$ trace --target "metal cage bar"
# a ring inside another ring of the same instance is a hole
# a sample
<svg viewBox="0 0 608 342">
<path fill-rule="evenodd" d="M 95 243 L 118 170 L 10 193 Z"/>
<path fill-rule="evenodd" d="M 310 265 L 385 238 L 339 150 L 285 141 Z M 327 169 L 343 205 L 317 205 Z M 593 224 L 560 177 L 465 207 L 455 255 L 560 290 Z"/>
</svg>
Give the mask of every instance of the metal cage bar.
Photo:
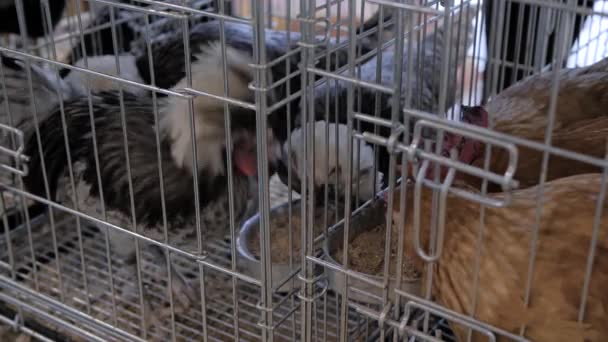
<svg viewBox="0 0 608 342">
<path fill-rule="evenodd" d="M 602 103 L 608 70 L 601 64 L 608 55 L 607 1 L 359 0 L 257 0 L 102 0 L 74 1 L 69 14 L 56 9 L 64 2 L 43 0 L 32 7 L 27 1 L 15 0 L 13 8 L 0 1 L 0 13 L 11 13 L 14 23 L 0 43 L 0 202 L 3 226 L 0 239 L 0 322 L 42 340 L 79 339 L 88 340 L 391 341 L 526 341 L 538 336 L 539 321 L 493 321 L 488 314 L 488 275 L 516 259 L 519 273 L 502 298 L 521 299 L 521 310 L 532 315 L 543 310 L 535 299 L 554 290 L 541 284 L 554 254 L 546 250 L 548 229 L 562 235 L 553 221 L 563 200 L 554 196 L 556 185 L 589 202 L 568 216 L 585 218 L 573 231 L 570 267 L 580 262 L 562 281 L 579 280 L 571 289 L 573 301 L 571 325 L 586 324 L 605 337 L 596 325 L 597 305 L 607 301 L 596 293 L 606 259 L 604 213 L 608 164 Z M 596 190 L 568 184 L 565 175 L 596 184 Z M 458 246 L 453 239 L 455 228 L 468 232 Z M 547 317 L 564 317 L 548 310 Z"/>
</svg>

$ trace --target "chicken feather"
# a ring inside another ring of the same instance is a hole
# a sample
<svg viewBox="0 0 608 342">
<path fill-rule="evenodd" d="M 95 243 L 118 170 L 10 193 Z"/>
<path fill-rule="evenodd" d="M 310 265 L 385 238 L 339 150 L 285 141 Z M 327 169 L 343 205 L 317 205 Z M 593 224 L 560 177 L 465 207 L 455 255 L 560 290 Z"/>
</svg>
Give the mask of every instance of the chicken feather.
<svg viewBox="0 0 608 342">
<path fill-rule="evenodd" d="M 539 140 L 543 139 L 545 130 L 549 123 L 549 108 L 551 97 L 551 88 L 554 77 L 554 72 L 532 76 L 507 89 L 488 101 L 484 108 L 494 120 L 494 129 L 528 139 Z M 608 58 L 585 68 L 559 70 L 557 77 L 559 84 L 555 116 L 554 133 L 569 128 L 569 126 L 583 120 L 607 116 L 608 100 Z"/>
<path fill-rule="evenodd" d="M 551 146 L 601 158 L 606 154 L 605 145 L 608 129 L 608 58 L 586 68 L 562 70 L 558 76 L 559 86 Z M 540 142 L 544 141 L 546 128 L 549 123 L 549 109 L 553 72 L 531 77 L 508 89 L 489 101 L 485 108 L 489 115 L 494 118 L 494 130 L 514 136 Z M 523 187 L 536 185 L 539 179 L 542 162 L 542 151 L 521 147 L 520 152 L 520 161 L 516 175 Z M 599 172 L 597 168 L 591 165 L 556 156 L 551 156 L 547 176 L 547 180 L 588 172 Z M 496 171 L 505 170 L 508 159 L 506 151 L 494 149 L 492 155 L 491 169 Z M 479 167 L 483 167 L 483 157 L 472 163 Z"/>
<path fill-rule="evenodd" d="M 452 310 L 465 314 L 474 313 L 476 319 L 518 335 L 520 327 L 527 326 L 525 337 L 535 341 L 604 341 L 608 339 L 608 326 L 605 321 L 608 310 L 608 215 L 604 202 L 590 281 L 583 323 L 578 321 L 587 262 L 589 256 L 599 189 L 603 186 L 600 174 L 584 174 L 547 182 L 542 199 L 538 197 L 538 188 L 529 188 L 513 192 L 513 203 L 505 208 L 486 208 L 483 235 L 479 255 L 478 289 L 476 293 L 476 308 L 473 307 L 473 291 L 478 244 L 480 205 L 451 195 L 447 199 L 443 253 L 433 269 L 432 294 L 439 303 Z M 534 270 L 529 307 L 525 306 L 524 299 L 530 254 L 530 248 L 538 204 L 542 211 L 538 233 Z M 408 189 L 405 216 L 406 252 L 421 268 L 424 264 L 414 251 L 412 213 L 412 190 Z M 430 213 L 432 209 L 432 190 L 423 187 L 421 199 L 421 213 Z M 430 214 L 421 214 L 421 246 L 428 246 Z M 464 327 L 453 325 L 454 330 L 460 341 L 464 341 L 467 333 Z M 487 337 L 475 332 L 472 341 L 487 340 Z M 394 194 L 395 208 L 399 207 L 400 194 Z M 393 213 L 393 222 L 397 222 L 400 214 L 397 209 Z M 492 194 L 495 199 L 503 198 L 505 194 Z"/>
<path fill-rule="evenodd" d="M 556 75 L 552 72 L 532 76 L 514 85 L 490 99 L 486 105 L 482 107 L 463 107 L 462 121 L 484 127 L 493 119 L 492 130 L 500 133 L 538 143 L 545 143 L 546 130 L 549 125 L 549 111 L 552 84 L 555 76 L 559 83 L 558 94 L 550 145 L 557 148 L 597 158 L 604 158 L 608 132 L 608 58 L 588 67 L 562 70 Z M 540 179 L 544 150 L 518 145 L 519 156 L 515 179 L 519 181 L 522 188 L 537 185 Z M 486 144 L 448 132 L 445 136 L 443 153 L 445 157 L 455 145 L 459 151 L 459 159 L 480 169 L 484 168 Z M 546 181 L 574 175 L 601 171 L 597 166 L 557 155 L 550 154 Z M 493 148 L 491 152 L 489 168 L 493 173 L 504 173 L 509 163 L 509 155 L 506 149 Z M 466 183 L 479 189 L 483 180 L 465 173 L 457 176 Z M 500 185 L 488 184 L 488 191 L 492 192 L 501 191 Z M 429 176 L 434 173 L 429 169 Z"/>
</svg>

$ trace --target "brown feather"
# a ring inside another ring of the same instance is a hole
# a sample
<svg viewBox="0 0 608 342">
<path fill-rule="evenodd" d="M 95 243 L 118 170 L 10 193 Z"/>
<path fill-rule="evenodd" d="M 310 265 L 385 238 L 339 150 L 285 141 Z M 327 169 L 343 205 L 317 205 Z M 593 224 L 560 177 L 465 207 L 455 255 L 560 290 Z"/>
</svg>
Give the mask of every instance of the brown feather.
<svg viewBox="0 0 608 342">
<path fill-rule="evenodd" d="M 551 145 L 560 148 L 594 157 L 603 158 L 606 153 L 605 149 L 608 130 L 608 58 L 586 68 L 568 69 L 558 71 L 557 79 L 559 83 Z M 489 100 L 484 108 L 493 121 L 493 131 L 542 143 L 545 139 L 545 132 L 549 122 L 550 95 L 555 73 L 550 72 L 542 74 L 534 75 L 515 84 Z M 543 155 L 542 151 L 519 146 L 519 161 L 515 178 L 521 182 L 521 187 L 535 186 L 539 182 Z M 594 166 L 553 155 L 550 159 L 547 177 L 547 181 L 573 175 L 601 171 Z M 508 154 L 503 150 L 494 148 L 491 154 L 490 169 L 497 173 L 505 173 L 508 161 Z M 482 179 L 462 174 L 462 179 L 479 189 Z M 478 159 L 473 162 L 476 167 L 483 168 L 485 154 L 482 149 Z M 488 190 L 492 192 L 501 190 L 497 185 L 490 185 Z"/>
<path fill-rule="evenodd" d="M 607 116 L 570 123 L 567 128 L 553 132 L 551 145 L 569 151 L 602 159 L 606 153 L 606 143 L 608 139 L 608 114 Z M 541 175 L 543 156 L 543 151 L 522 146 L 518 147 L 519 156 L 515 177 L 520 183 L 520 187 L 524 188 L 537 185 Z M 556 155 L 549 155 L 549 161 L 547 171 L 547 181 L 574 175 L 597 172 L 601 172 L 600 167 Z M 508 153 L 503 149 L 494 148 L 491 153 L 490 170 L 497 173 L 504 173 L 507 168 L 509 159 Z M 480 190 L 482 179 L 464 174 L 459 178 Z M 471 164 L 483 170 L 484 164 L 483 152 L 481 157 Z M 492 186 L 488 191 L 495 192 L 499 190 L 498 186 Z"/>
<path fill-rule="evenodd" d="M 486 208 L 484 227 L 479 263 L 479 283 L 477 291 L 475 317 L 479 320 L 516 334 L 522 325 L 527 325 L 525 336 L 533 341 L 608 341 L 608 326 L 606 322 L 608 303 L 608 214 L 605 202 L 597 244 L 584 321 L 578 324 L 578 317 L 598 195 L 601 187 L 601 174 L 585 174 L 546 182 L 542 202 L 538 198 L 538 188 L 532 188 L 515 191 L 513 203 L 505 208 Z M 443 254 L 435 267 L 432 294 L 439 303 L 452 310 L 465 314 L 473 313 L 473 289 L 478 236 L 480 227 L 479 217 L 480 205 L 454 196 L 448 196 Z M 537 208 L 540 202 L 542 211 L 529 308 L 524 305 L 530 247 Z M 432 205 L 432 191 L 424 188 L 421 200 L 421 242 L 428 247 L 430 216 Z M 406 252 L 411 257 L 419 260 L 414 252 L 412 237 L 412 191 L 408 191 L 408 199 L 405 228 Z M 466 330 L 454 325 L 454 330 L 460 341 L 466 340 Z M 486 341 L 487 337 L 474 334 L 473 341 Z M 399 195 L 395 194 L 395 208 L 399 208 Z M 395 223 L 399 214 L 398 209 L 393 213 Z M 493 198 L 501 198 L 503 194 L 493 194 Z"/>
</svg>

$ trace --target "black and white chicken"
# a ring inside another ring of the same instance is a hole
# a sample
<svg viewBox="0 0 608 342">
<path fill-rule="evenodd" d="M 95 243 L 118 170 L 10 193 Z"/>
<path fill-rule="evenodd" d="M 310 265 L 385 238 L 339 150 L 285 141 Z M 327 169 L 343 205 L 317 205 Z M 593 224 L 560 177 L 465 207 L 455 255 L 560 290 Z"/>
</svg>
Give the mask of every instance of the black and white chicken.
<svg viewBox="0 0 608 342">
<path fill-rule="evenodd" d="M 256 123 L 254 110 L 230 104 L 231 142 L 227 145 L 227 130 L 224 125 L 225 103 L 210 96 L 196 96 L 193 101 L 194 134 L 197 152 L 194 158 L 189 100 L 176 96 L 153 97 L 112 90 L 99 92 L 93 91 L 90 104 L 87 97 L 75 96 L 64 101 L 62 110 L 55 108 L 40 123 L 40 138 L 30 135 L 24 153 L 30 157 L 29 174 L 24 179 L 28 191 L 119 226 L 128 228 L 153 239 L 192 253 L 197 251 L 199 233 L 203 239 L 225 233 L 230 224 L 229 196 L 233 197 L 234 221 L 237 225 L 257 210 L 256 141 Z M 171 39 L 153 43 L 154 72 L 157 79 L 172 90 L 182 93 L 189 88 L 216 96 L 227 96 L 254 103 L 254 93 L 248 86 L 254 80 L 253 33 L 251 26 L 225 22 L 226 51 L 221 51 L 219 21 L 194 25 L 190 36 L 192 85 L 188 87 L 183 56 L 183 46 Z M 271 170 L 281 154 L 281 142 L 287 137 L 284 109 L 279 109 L 269 117 L 267 148 Z M 266 30 L 265 45 L 269 61 L 284 56 L 298 45 L 296 40 L 288 40 L 285 32 Z M 270 83 L 287 77 L 286 70 L 297 71 L 300 54 L 296 53 L 269 68 L 267 72 Z M 111 228 L 112 251 L 129 257 L 135 254 L 133 237 Z M 268 91 L 269 106 L 288 96 L 287 89 L 291 84 L 290 93 L 298 91 L 300 76 L 296 75 Z M 191 289 L 179 274 L 172 274 L 181 301 L 187 306 L 198 292 Z M 143 244 L 142 248 L 148 248 L 159 256 L 158 263 L 164 263 L 163 251 L 150 244 Z M 226 64 L 228 93 L 224 94 L 223 60 Z M 233 179 L 232 193 L 228 192 L 229 173 Z M 200 216 L 201 228 L 197 229 L 197 212 Z M 65 113 L 66 133 L 61 119 Z M 232 160 L 227 159 L 228 150 L 232 155 Z M 339 56 L 337 63 L 346 59 Z"/>
<path fill-rule="evenodd" d="M 307 124 L 308 130 L 314 130 L 313 137 L 315 147 L 313 176 L 316 189 L 313 190 L 321 204 L 326 194 L 330 199 L 337 198 L 343 201 L 346 190 L 347 178 L 346 166 L 349 156 L 346 152 L 347 141 L 350 137 L 346 125 L 330 123 L 323 121 L 317 121 L 313 125 Z M 373 198 L 382 184 L 384 175 L 375 171 L 374 152 L 372 147 L 362 141 L 360 144 L 354 143 L 351 156 L 352 166 L 356 171 L 352 173 L 351 190 L 352 195 L 364 202 Z M 282 160 L 289 160 L 291 169 L 295 173 L 291 180 L 291 187 L 299 192 L 301 188 L 300 180 L 303 179 L 304 172 L 307 165 L 302 147 L 305 143 L 304 129 L 298 127 L 291 133 L 289 142 L 284 142 L 282 148 Z M 279 163 L 278 167 L 280 180 L 285 184 L 289 184 L 288 173 L 283 167 L 283 163 Z"/>
<path fill-rule="evenodd" d="M 191 126 L 188 100 L 175 96 L 165 97 L 155 102 L 151 96 L 137 96 L 128 92 L 106 91 L 93 94 L 91 105 L 86 97 L 69 99 L 64 102 L 67 137 L 63 131 L 61 110 L 55 109 L 40 125 L 40 147 L 34 135 L 29 140 L 24 151 L 30 158 L 29 166 L 30 174 L 24 178 L 27 189 L 36 195 L 50 199 L 121 227 L 125 227 L 154 239 L 193 253 L 197 250 L 197 236 L 196 211 L 200 213 L 202 235 L 206 238 L 211 234 L 223 234 L 230 223 L 228 196 L 233 196 L 234 219 L 236 224 L 254 213 L 257 208 L 256 147 L 256 123 L 254 110 L 230 106 L 232 145 L 227 147 L 223 102 L 213 98 L 200 96 L 194 99 L 195 136 L 198 152 L 195 164 L 192 151 Z M 192 88 L 218 96 L 223 96 L 224 77 L 222 66 L 222 52 L 218 43 L 207 41 L 205 47 L 192 65 Z M 225 55 L 229 86 L 228 95 L 244 101 L 253 101 L 254 94 L 247 86 L 253 79 L 253 71 L 248 65 L 254 62 L 251 53 L 228 46 Z M 128 257 L 135 254 L 133 239 L 126 234 L 111 229 L 112 251 Z M 185 285 L 180 276 L 175 276 L 176 294 L 187 294 L 190 301 L 198 293 Z M 268 146 L 270 163 L 276 159 L 278 147 L 270 130 Z M 143 245 L 159 256 L 158 263 L 165 260 L 159 250 L 151 245 Z M 232 174 L 233 186 L 231 195 L 227 191 L 229 168 Z M 70 173 L 67 167 L 70 161 L 76 189 L 71 187 Z M 184 80 L 176 84 L 175 90 L 184 89 L 186 85 Z M 226 150 L 232 150 L 233 162 L 226 159 Z M 66 138 L 69 142 L 69 154 L 65 151 Z M 166 227 L 169 241 L 163 240 Z M 193 171 L 199 177 L 197 186 Z"/>
<path fill-rule="evenodd" d="M 52 66 L 32 61 L 25 57 L 7 52 L 0 55 L 0 124 L 20 130 L 26 141 L 35 131 L 35 122 L 45 120 L 47 116 L 65 100 L 87 96 L 87 89 L 94 91 L 115 90 L 119 89 L 119 83 L 108 78 L 95 76 L 87 77 L 87 73 L 77 71 L 71 72 L 66 78 L 61 78 L 59 70 Z M 108 75 L 115 76 L 138 83 L 143 83 L 136 69 L 133 56 L 119 56 L 120 73 L 117 72 L 116 57 L 112 56 L 96 56 L 88 59 L 85 67 L 83 60 L 77 61 L 76 66 Z M 15 151 L 19 148 L 18 138 L 11 130 L 3 129 L 0 133 L 0 146 Z M 129 84 L 121 83 L 124 90 L 138 96 L 147 94 L 143 88 Z M 4 153 L 0 155 L 3 164 L 16 167 L 14 158 Z M 41 212 L 31 212 L 33 216 Z"/>
<path fill-rule="evenodd" d="M 377 84 L 393 88 L 396 82 L 395 69 L 397 63 L 402 63 L 402 82 L 399 113 L 406 104 L 406 98 L 409 91 L 411 102 L 407 107 L 428 112 L 437 112 L 440 99 L 441 77 L 439 69 L 443 62 L 443 48 L 448 39 L 452 39 L 452 49 L 449 54 L 448 84 L 454 85 L 452 92 L 448 88 L 445 109 L 452 107 L 460 96 L 459 79 L 464 60 L 464 55 L 472 43 L 474 32 L 473 19 L 476 13 L 476 7 L 472 6 L 454 13 L 450 29 L 451 37 L 445 37 L 446 28 L 444 22 L 439 23 L 435 30 L 423 36 L 420 41 L 414 40 L 409 51 L 407 39 L 404 44 L 403 60 L 397 61 L 394 45 L 382 51 L 381 56 L 375 56 L 355 69 L 357 78 L 369 83 Z M 345 125 L 348 117 L 347 105 L 348 81 L 340 80 L 330 80 L 315 87 L 314 104 L 315 120 L 327 120 Z M 368 87 L 358 87 L 354 84 L 354 111 L 391 120 L 393 105 L 392 97 L 386 93 L 373 90 Z M 315 160 L 324 160 L 329 158 L 330 163 L 326 170 L 338 170 L 343 174 L 337 178 L 344 182 L 347 171 L 345 158 L 335 158 L 335 154 L 345 150 L 348 137 L 342 137 L 335 140 L 340 144 L 339 148 L 326 150 L 323 145 L 317 145 L 315 152 Z M 288 167 L 292 172 L 291 185 L 293 190 L 300 193 L 298 175 L 302 174 L 305 163 L 301 160 L 289 162 L 290 154 L 284 153 L 278 168 L 280 177 L 286 185 Z M 377 170 L 382 174 L 385 186 L 388 176 L 390 155 L 385 148 L 379 148 L 374 162 L 377 166 Z M 380 135 L 388 137 L 391 133 L 390 127 L 378 126 L 366 121 L 355 121 L 354 126 L 360 132 L 373 132 L 377 128 Z M 326 126 L 315 128 L 314 136 L 318 137 L 327 134 L 333 135 L 346 133 L 337 133 L 332 128 L 326 133 Z M 329 184 L 324 183 L 324 179 L 334 179 L 330 177 L 320 177 L 315 174 L 316 189 L 320 189 Z M 367 171 L 353 163 L 354 174 Z M 384 19 L 385 22 L 395 17 L 390 11 Z M 341 76 L 349 77 L 349 69 L 343 69 Z M 291 157 L 303 158 L 302 154 L 295 154 L 292 150 Z M 378 16 L 374 16 L 370 22 L 378 22 Z M 411 75 L 408 67 L 413 57 Z M 353 182 L 359 182 L 358 177 L 354 175 Z M 394 28 L 394 20 L 389 23 Z M 291 149 L 301 148 L 301 144 Z M 322 128 L 322 133 L 315 131 Z M 297 118 L 295 124 L 301 121 Z"/>
<path fill-rule="evenodd" d="M 44 120 L 51 111 L 58 106 L 61 100 L 76 96 L 78 87 L 74 87 L 60 77 L 57 71 L 48 66 L 30 62 L 26 59 L 15 54 L 0 53 L 0 123 L 19 129 L 23 132 L 26 138 L 34 131 L 35 114 L 38 120 Z M 0 144 L 10 149 L 16 148 L 11 141 L 11 136 L 3 129 Z"/>
</svg>

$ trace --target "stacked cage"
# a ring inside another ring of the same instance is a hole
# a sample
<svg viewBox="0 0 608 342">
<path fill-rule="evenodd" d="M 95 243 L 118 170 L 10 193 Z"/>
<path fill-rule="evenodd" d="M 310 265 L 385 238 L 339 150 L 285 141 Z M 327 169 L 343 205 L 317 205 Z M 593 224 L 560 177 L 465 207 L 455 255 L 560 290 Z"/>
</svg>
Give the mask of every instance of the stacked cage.
<svg viewBox="0 0 608 342">
<path fill-rule="evenodd" d="M 608 221 L 603 220 L 606 194 L 608 119 L 607 5 L 600 1 L 362 0 L 358 1 L 118 0 L 58 1 L 0 1 L 0 10 L 9 14 L 0 51 L 1 139 L 0 322 L 40 340 L 131 341 L 163 340 L 314 341 L 604 341 L 608 336 L 604 322 L 608 309 Z"/>
</svg>

